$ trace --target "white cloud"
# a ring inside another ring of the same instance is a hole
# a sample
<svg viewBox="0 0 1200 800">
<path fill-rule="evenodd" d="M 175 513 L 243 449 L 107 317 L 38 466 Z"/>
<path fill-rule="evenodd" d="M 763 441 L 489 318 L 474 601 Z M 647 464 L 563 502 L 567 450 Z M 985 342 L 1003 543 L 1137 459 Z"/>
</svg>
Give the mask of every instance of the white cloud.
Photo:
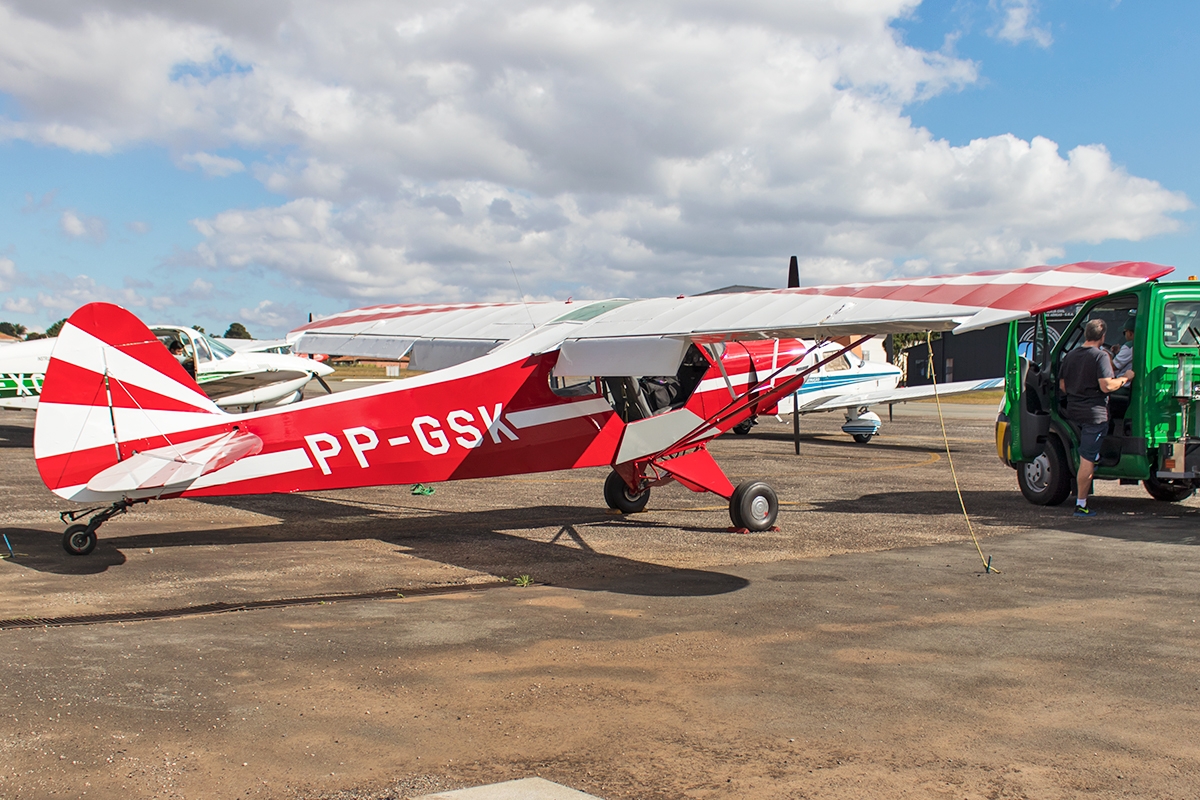
<svg viewBox="0 0 1200 800">
<path fill-rule="evenodd" d="M 990 0 L 990 7 L 1003 15 L 1000 23 L 992 29 L 992 35 L 999 39 L 1014 44 L 1030 41 L 1043 48 L 1049 47 L 1054 40 L 1047 26 L 1037 26 L 1038 0 Z"/>
<path fill-rule="evenodd" d="M 0 291 L 8 291 L 12 286 L 18 277 L 18 272 L 15 263 L 10 259 L 4 257 L 0 257 Z"/>
<path fill-rule="evenodd" d="M 245 170 L 245 165 L 238 159 L 223 157 L 203 152 L 197 152 L 182 156 L 179 161 L 186 167 L 199 167 L 203 172 L 211 177 L 225 177 Z"/>
<path fill-rule="evenodd" d="M 43 280 L 51 289 L 37 294 L 37 305 L 42 309 L 72 312 L 81 306 L 91 302 L 108 302 L 132 308 L 140 308 L 147 305 L 146 299 L 133 288 L 118 289 L 100 284 L 87 275 L 80 275 L 73 278 L 51 277 Z"/>
<path fill-rule="evenodd" d="M 136 220 L 126 223 L 126 228 L 131 232 L 139 235 L 143 235 L 149 232 L 152 226 L 149 222 Z"/>
<path fill-rule="evenodd" d="M 12 313 L 26 315 L 34 314 L 37 310 L 31 301 L 26 297 L 18 298 L 6 298 L 3 303 L 4 310 Z"/>
<path fill-rule="evenodd" d="M 261 302 L 253 308 L 241 308 L 239 314 L 240 320 L 247 325 L 248 329 L 260 330 L 266 328 L 277 333 L 285 332 L 302 323 L 305 319 L 304 314 L 292 304 L 280 304 L 269 300 Z"/>
<path fill-rule="evenodd" d="M 788 254 L 801 255 L 807 282 L 876 275 L 1023 265 L 1059 257 L 1068 243 L 1141 238 L 1176 229 L 1174 214 L 1191 206 L 1184 196 L 1125 172 L 1099 144 L 1060 153 L 1053 141 L 998 135 L 953 148 L 904 116 L 907 104 L 975 81 L 978 67 L 970 61 L 905 45 L 890 23 L 914 11 L 919 0 L 810 0 L 804 3 L 532 0 L 438 6 L 415 2 L 152 3 L 147 0 L 101 0 L 82 6 L 62 0 L 0 0 L 0 89 L 15 100 L 22 114 L 0 124 L 0 135 L 97 152 L 149 142 L 170 149 L 179 161 L 217 175 L 245 169 L 285 200 L 275 207 L 232 209 L 193 223 L 205 239 L 195 255 L 211 269 L 266 271 L 295 285 L 340 298 L 514 297 L 509 260 L 527 291 L 544 296 L 671 293 L 733 282 L 780 283 Z M 1001 39 L 1050 44 L 1033 0 L 995 0 Z M 237 148 L 257 153 L 253 164 L 212 154 Z"/>
<path fill-rule="evenodd" d="M 68 237 L 74 239 L 86 239 L 98 244 L 104 242 L 107 238 L 107 226 L 104 220 L 98 217 L 82 216 L 72 209 L 67 209 L 60 215 L 60 229 Z"/>
<path fill-rule="evenodd" d="M 196 278 L 189 287 L 186 294 L 192 297 L 200 299 L 205 299 L 212 295 L 214 284 L 201 278 Z"/>
</svg>

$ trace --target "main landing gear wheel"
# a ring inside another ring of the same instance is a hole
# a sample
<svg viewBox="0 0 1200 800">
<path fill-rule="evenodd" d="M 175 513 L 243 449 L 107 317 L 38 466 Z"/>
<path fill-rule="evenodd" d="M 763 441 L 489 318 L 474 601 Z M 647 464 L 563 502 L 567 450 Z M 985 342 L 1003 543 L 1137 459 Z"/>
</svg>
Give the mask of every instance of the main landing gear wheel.
<svg viewBox="0 0 1200 800">
<path fill-rule="evenodd" d="M 1036 505 L 1053 506 L 1061 504 L 1070 495 L 1072 479 L 1062 447 L 1056 438 L 1050 438 L 1045 444 L 1041 453 L 1034 460 L 1017 465 L 1017 480 L 1022 493 L 1028 501 Z"/>
<path fill-rule="evenodd" d="M 62 543 L 66 552 L 72 555 L 83 556 L 87 555 L 93 551 L 97 544 L 97 534 L 83 523 L 69 526 L 64 533 Z"/>
<path fill-rule="evenodd" d="M 1167 502 L 1180 502 L 1187 499 L 1195 493 L 1195 487 L 1192 481 L 1186 480 L 1164 480 L 1153 476 L 1143 482 L 1144 488 L 1156 500 Z"/>
<path fill-rule="evenodd" d="M 857 433 L 851 435 L 854 441 L 860 444 L 866 444 L 873 438 L 873 434 L 867 433 Z"/>
<path fill-rule="evenodd" d="M 636 494 L 632 493 L 621 476 L 615 471 L 609 474 L 604 485 L 604 495 L 607 505 L 611 508 L 627 514 L 640 512 L 644 510 L 649 500 L 650 492 L 648 488 Z"/>
<path fill-rule="evenodd" d="M 757 423 L 756 417 L 751 417 L 746 420 L 733 427 L 732 430 L 735 434 L 743 436 L 749 434 L 751 430 Z"/>
<path fill-rule="evenodd" d="M 762 481 L 750 480 L 742 483 L 736 488 L 730 500 L 729 509 L 730 519 L 735 527 L 757 532 L 768 530 L 775 525 L 779 506 L 777 495 L 770 485 Z"/>
</svg>

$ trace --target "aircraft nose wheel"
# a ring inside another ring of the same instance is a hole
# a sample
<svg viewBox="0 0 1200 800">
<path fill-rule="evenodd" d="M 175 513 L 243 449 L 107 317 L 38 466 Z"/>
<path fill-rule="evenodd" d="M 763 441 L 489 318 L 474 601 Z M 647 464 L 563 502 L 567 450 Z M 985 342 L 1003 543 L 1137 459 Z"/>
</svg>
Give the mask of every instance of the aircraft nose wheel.
<svg viewBox="0 0 1200 800">
<path fill-rule="evenodd" d="M 776 493 L 770 485 L 762 481 L 752 480 L 741 483 L 735 490 L 730 500 L 729 513 L 733 525 L 738 528 L 744 528 L 750 531 L 765 531 L 773 527 L 777 519 L 779 505 Z"/>
<path fill-rule="evenodd" d="M 78 524 L 69 526 L 64 533 L 62 543 L 66 552 L 72 555 L 85 556 L 92 552 L 97 544 L 97 536 L 94 530 L 90 529 L 88 525 Z"/>
<path fill-rule="evenodd" d="M 621 476 L 613 470 L 608 476 L 604 485 L 604 496 L 608 507 L 626 514 L 642 512 L 648 503 L 650 492 L 649 488 L 644 489 L 639 493 L 632 493 Z"/>
</svg>

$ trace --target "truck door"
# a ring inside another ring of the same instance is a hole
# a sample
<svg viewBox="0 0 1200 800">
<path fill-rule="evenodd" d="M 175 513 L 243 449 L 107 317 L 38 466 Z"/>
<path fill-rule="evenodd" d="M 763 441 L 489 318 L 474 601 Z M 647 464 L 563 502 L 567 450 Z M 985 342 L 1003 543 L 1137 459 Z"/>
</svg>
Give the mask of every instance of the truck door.
<svg viewBox="0 0 1200 800">
<path fill-rule="evenodd" d="M 1017 338 L 1017 322 L 1010 323 L 1006 360 L 1005 387 L 1010 429 L 1010 461 L 1014 464 L 1031 460 L 1041 452 L 1050 427 L 1049 402 L 1051 394 L 1047 392 L 1047 372 L 1045 368 L 1048 350 L 1048 330 L 1045 315 L 1039 315 L 1035 320 L 1034 345 L 1023 352 Z"/>
</svg>

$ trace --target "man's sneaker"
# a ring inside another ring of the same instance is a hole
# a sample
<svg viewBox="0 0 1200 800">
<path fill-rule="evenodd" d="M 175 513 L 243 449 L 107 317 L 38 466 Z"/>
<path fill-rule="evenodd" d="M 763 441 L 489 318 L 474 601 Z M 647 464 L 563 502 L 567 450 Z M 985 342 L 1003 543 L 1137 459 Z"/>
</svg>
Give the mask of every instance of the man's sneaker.
<svg viewBox="0 0 1200 800">
<path fill-rule="evenodd" d="M 1074 513 L 1074 516 L 1079 517 L 1094 517 L 1098 515 L 1096 511 L 1086 506 L 1080 506 L 1076 505 Z"/>
</svg>

